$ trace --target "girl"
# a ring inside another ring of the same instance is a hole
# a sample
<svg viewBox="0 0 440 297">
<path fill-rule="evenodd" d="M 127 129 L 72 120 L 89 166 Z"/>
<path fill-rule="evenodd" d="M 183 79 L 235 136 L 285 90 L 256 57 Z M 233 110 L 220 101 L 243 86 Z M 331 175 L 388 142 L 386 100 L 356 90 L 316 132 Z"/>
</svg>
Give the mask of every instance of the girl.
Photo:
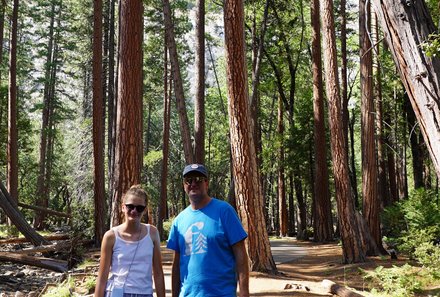
<svg viewBox="0 0 440 297">
<path fill-rule="evenodd" d="M 95 297 L 152 297 L 153 293 L 152 274 L 154 279 L 157 297 L 165 297 L 165 287 L 160 248 L 160 240 L 158 231 L 154 226 L 147 224 L 142 224 L 141 219 L 146 207 L 147 198 L 147 194 L 139 185 L 135 185 L 128 190 L 123 198 L 122 211 L 125 217 L 125 222 L 118 226 L 114 227 L 105 233 L 102 243 L 100 263 L 95 291 Z M 108 280 L 109 272 L 113 273 Z"/>
</svg>

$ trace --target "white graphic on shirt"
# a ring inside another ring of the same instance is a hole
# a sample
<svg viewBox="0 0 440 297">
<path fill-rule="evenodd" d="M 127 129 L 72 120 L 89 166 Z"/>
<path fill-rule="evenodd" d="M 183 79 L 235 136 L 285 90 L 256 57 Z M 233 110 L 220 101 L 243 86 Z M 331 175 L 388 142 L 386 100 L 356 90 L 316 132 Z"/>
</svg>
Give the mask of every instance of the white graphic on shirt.
<svg viewBox="0 0 440 297">
<path fill-rule="evenodd" d="M 204 226 L 204 222 L 196 222 L 189 227 L 185 233 L 184 237 L 185 239 L 185 255 L 187 256 L 193 254 L 199 254 L 206 253 L 207 251 L 207 240 L 205 235 L 201 232 Z"/>
</svg>

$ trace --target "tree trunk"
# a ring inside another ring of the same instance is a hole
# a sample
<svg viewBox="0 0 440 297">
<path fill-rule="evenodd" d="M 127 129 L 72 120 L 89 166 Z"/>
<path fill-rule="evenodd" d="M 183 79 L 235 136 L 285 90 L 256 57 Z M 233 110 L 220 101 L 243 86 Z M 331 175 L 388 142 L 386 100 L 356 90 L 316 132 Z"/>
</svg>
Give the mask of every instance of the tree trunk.
<svg viewBox="0 0 440 297">
<path fill-rule="evenodd" d="M 0 11 L 0 65 L 2 65 L 3 59 L 3 49 L 4 31 L 5 16 L 6 6 L 6 0 L 1 0 Z M 0 72 L 0 85 L 1 83 L 2 78 L 1 75 L 1 70 Z"/>
<path fill-rule="evenodd" d="M 0 206 L 6 214 L 11 221 L 24 236 L 31 242 L 36 246 L 44 244 L 48 244 L 48 241 L 46 240 L 33 229 L 32 228 L 25 219 L 23 215 L 19 212 L 17 207 L 12 199 L 1 181 L 0 182 Z"/>
<path fill-rule="evenodd" d="M 419 138 L 419 130 L 417 127 L 417 125 L 414 112 L 411 106 L 409 101 L 405 101 L 404 105 L 408 124 L 408 129 L 412 159 L 412 164 L 414 183 L 414 187 L 415 189 L 419 188 L 424 187 L 424 182 L 423 175 L 424 171 L 423 160 L 423 154 L 421 150 L 421 146 L 424 145 Z"/>
<path fill-rule="evenodd" d="M 333 226 L 331 212 L 331 204 L 329 190 L 326 144 L 324 104 L 322 72 L 320 24 L 319 17 L 320 13 L 319 0 L 313 0 L 311 7 L 312 33 L 312 60 L 313 82 L 313 96 L 314 118 L 314 138 L 315 158 L 314 205 L 314 241 L 321 242 L 331 241 L 333 238 Z"/>
<path fill-rule="evenodd" d="M 377 154 L 378 170 L 378 198 L 383 207 L 384 201 L 389 199 L 387 194 L 388 182 L 386 171 L 386 166 L 385 153 L 386 149 L 384 145 L 383 119 L 382 76 L 380 61 L 380 52 L 379 31 L 378 26 L 377 17 L 374 13 L 373 18 L 373 44 L 375 44 L 375 52 L 373 64 L 373 77 L 375 78 L 374 85 L 375 108 L 376 114 Z"/>
<path fill-rule="evenodd" d="M 164 236 L 163 227 L 163 221 L 166 217 L 167 201 L 167 184 L 168 168 L 169 146 L 170 129 L 171 101 L 171 94 L 168 93 L 168 59 L 166 43 L 165 41 L 164 46 L 164 72 L 163 76 L 164 88 L 164 109 L 163 116 L 164 114 L 163 123 L 163 144 L 162 148 L 163 156 L 162 162 L 161 181 L 161 185 L 159 205 L 158 227 L 159 233 L 162 237 Z M 164 240 L 166 238 L 161 238 Z"/>
<path fill-rule="evenodd" d="M 105 201 L 105 194 L 104 159 L 104 127 L 103 123 L 104 113 L 102 79 L 103 68 L 102 65 L 102 0 L 94 0 L 94 23 L 93 46 L 93 147 L 94 169 L 94 219 L 95 245 L 100 246 L 106 228 L 105 223 L 106 206 Z"/>
<path fill-rule="evenodd" d="M 141 0 L 121 0 L 120 23 L 120 39 L 118 97 L 117 116 L 115 161 L 114 182 L 113 186 L 114 190 L 114 195 L 112 201 L 112 225 L 115 226 L 121 224 L 123 217 L 121 210 L 121 204 L 123 200 L 123 195 L 132 185 L 140 183 L 141 170 L 143 162 L 142 153 L 142 66 L 143 15 L 143 6 Z"/>
<path fill-rule="evenodd" d="M 420 129 L 423 135 L 438 177 L 440 177 L 440 146 L 437 141 L 440 137 L 440 112 L 439 108 L 440 94 L 440 59 L 437 57 L 430 58 L 425 56 L 421 43 L 428 41 L 429 34 L 434 33 L 436 29 L 430 15 L 427 7 L 424 1 L 403 1 L 397 3 L 392 0 L 374 0 L 375 8 L 390 49 L 399 72 L 401 79 L 409 97 L 414 111 L 418 120 Z"/>
<path fill-rule="evenodd" d="M 363 215 L 369 230 L 376 246 L 367 246 L 367 255 L 373 256 L 378 247 L 382 246 L 380 222 L 380 201 L 377 192 L 377 167 L 375 137 L 375 125 L 373 95 L 373 58 L 370 39 L 368 35 L 371 30 L 370 14 L 370 4 L 365 0 L 360 0 L 359 5 L 360 58 L 360 76 L 361 98 L 361 137 L 362 159 L 362 183 L 363 205 Z"/>
<path fill-rule="evenodd" d="M 291 174 L 289 174 L 289 189 L 288 193 L 289 207 L 289 236 L 293 237 L 295 234 L 295 229 L 296 225 L 295 220 L 295 212 L 294 195 L 294 191 L 293 178 Z"/>
<path fill-rule="evenodd" d="M 110 0 L 109 6 L 109 33 L 108 31 L 109 38 L 108 45 L 109 49 L 108 54 L 108 94 L 107 99 L 108 101 L 107 106 L 108 110 L 107 119 L 107 138 L 108 178 L 108 191 L 109 197 L 113 197 L 113 190 L 112 185 L 114 168 L 115 146 L 116 117 L 116 113 L 115 80 L 115 37 L 115 0 Z M 109 208 L 111 207 L 109 204 Z"/>
<path fill-rule="evenodd" d="M 13 0 L 12 25 L 10 47 L 10 62 L 9 73 L 8 104 L 8 135 L 7 158 L 7 187 L 15 204 L 18 202 L 18 142 L 17 119 L 17 40 L 18 18 L 19 0 Z M 1 43 L 0 46 L 4 46 Z"/>
<path fill-rule="evenodd" d="M 326 75 L 326 87 L 329 104 L 329 116 L 331 136 L 331 144 L 334 176 L 335 182 L 335 194 L 337 198 L 337 205 L 342 243 L 343 255 L 343 261 L 347 263 L 364 262 L 366 258 L 356 224 L 355 211 L 353 200 L 351 194 L 351 189 L 349 179 L 347 152 L 345 146 L 342 121 L 341 116 L 341 101 L 339 95 L 339 84 L 338 80 L 335 29 L 333 13 L 333 0 L 321 0 L 322 7 L 321 20 L 323 28 L 324 67 Z"/>
<path fill-rule="evenodd" d="M 205 156 L 205 100 L 204 96 L 205 90 L 205 16 L 205 0 L 197 0 L 196 3 L 196 39 L 195 48 L 196 56 L 195 54 L 196 86 L 196 92 L 194 108 L 194 162 L 204 164 Z"/>
<path fill-rule="evenodd" d="M 48 136 L 50 128 L 49 123 L 51 100 L 51 87 L 50 83 L 51 81 L 54 41 L 55 4 L 51 4 L 51 16 L 49 28 L 47 53 L 45 67 L 45 78 L 43 96 L 43 105 L 42 120 L 40 136 L 39 159 L 39 171 L 37 179 L 37 198 L 36 205 L 44 207 L 44 201 L 48 201 L 48 186 L 46 178 L 47 163 L 48 155 L 47 157 L 48 143 Z M 37 212 L 34 218 L 34 228 L 41 229 L 44 227 L 44 214 Z"/>
<path fill-rule="evenodd" d="M 263 197 L 261 191 L 257 167 L 254 142 L 251 122 L 247 83 L 247 77 L 245 53 L 244 24 L 244 6 L 242 0 L 234 1 L 227 0 L 224 5 L 224 14 L 226 55 L 229 115 L 231 142 L 235 183 L 235 189 L 237 200 L 237 207 L 244 226 L 248 233 L 247 247 L 252 271 L 271 272 L 276 272 L 276 267 L 272 256 L 263 213 Z"/>
<path fill-rule="evenodd" d="M 181 75 L 175 39 L 174 29 L 171 16 L 171 10 L 169 0 L 163 0 L 163 8 L 165 31 L 167 43 L 167 48 L 169 49 L 172 74 L 175 94 L 179 116 L 185 162 L 188 164 L 194 163 L 194 159 L 191 141 L 190 130 L 186 108 L 183 85 Z"/>
<path fill-rule="evenodd" d="M 287 236 L 288 230 L 288 220 L 286 197 L 285 185 L 284 166 L 284 145 L 283 141 L 284 135 L 283 110 L 283 106 L 280 98 L 278 101 L 278 125 L 277 130 L 280 146 L 278 150 L 279 159 L 278 172 L 278 191 L 279 213 L 280 229 L 279 236 L 283 237 Z"/>
<path fill-rule="evenodd" d="M 297 174 L 295 174 L 293 180 L 297 201 L 298 217 L 297 234 L 296 238 L 299 240 L 309 240 L 309 235 L 307 231 L 307 210 L 306 203 L 304 199 L 301 177 Z"/>
</svg>

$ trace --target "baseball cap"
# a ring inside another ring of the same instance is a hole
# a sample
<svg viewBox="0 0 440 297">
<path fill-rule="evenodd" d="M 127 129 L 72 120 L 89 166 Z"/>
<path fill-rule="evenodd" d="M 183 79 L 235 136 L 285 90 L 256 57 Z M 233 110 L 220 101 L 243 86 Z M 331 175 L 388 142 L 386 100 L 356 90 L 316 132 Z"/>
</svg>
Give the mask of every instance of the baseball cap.
<svg viewBox="0 0 440 297">
<path fill-rule="evenodd" d="M 196 172 L 200 173 L 206 177 L 208 177 L 208 173 L 207 170 L 204 165 L 200 164 L 190 164 L 186 166 L 185 167 L 183 171 L 183 176 L 184 176 L 192 172 Z"/>
</svg>

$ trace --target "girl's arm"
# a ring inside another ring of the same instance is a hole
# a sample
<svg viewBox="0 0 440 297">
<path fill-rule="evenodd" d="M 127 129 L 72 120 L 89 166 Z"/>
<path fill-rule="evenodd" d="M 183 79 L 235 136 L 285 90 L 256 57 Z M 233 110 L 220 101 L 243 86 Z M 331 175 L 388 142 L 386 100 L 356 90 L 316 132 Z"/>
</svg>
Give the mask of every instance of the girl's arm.
<svg viewBox="0 0 440 297">
<path fill-rule="evenodd" d="M 153 251 L 153 273 L 156 292 L 156 297 L 165 297 L 165 286 L 163 270 L 162 264 L 161 253 L 161 246 L 159 232 L 154 226 L 150 226 L 150 230 L 154 246 Z"/>
<path fill-rule="evenodd" d="M 98 272 L 98 276 L 96 282 L 94 297 L 104 297 L 107 281 L 110 269 L 113 250 L 113 248 L 115 241 L 115 235 L 113 231 L 109 229 L 104 235 L 101 247 L 100 263 Z"/>
</svg>

